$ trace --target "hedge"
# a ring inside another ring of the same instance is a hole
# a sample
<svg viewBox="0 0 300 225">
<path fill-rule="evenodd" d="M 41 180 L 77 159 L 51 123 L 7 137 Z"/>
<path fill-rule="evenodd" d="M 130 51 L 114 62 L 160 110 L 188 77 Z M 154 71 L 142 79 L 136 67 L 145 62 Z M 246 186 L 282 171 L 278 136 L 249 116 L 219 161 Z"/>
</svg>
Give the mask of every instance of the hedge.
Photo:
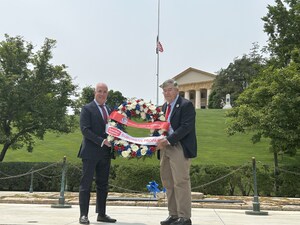
<svg viewBox="0 0 300 225">
<path fill-rule="evenodd" d="M 238 195 L 249 196 L 253 195 L 253 172 L 251 164 L 238 167 L 234 166 L 200 165 L 192 165 L 190 170 L 192 191 L 197 192 L 201 192 L 207 195 L 220 195 L 231 196 Z M 31 183 L 31 177 L 33 174 L 33 191 L 60 191 L 61 183 L 62 163 L 48 163 L 2 162 L 0 165 L 0 191 L 29 191 Z M 162 189 L 159 172 L 159 166 L 145 165 L 113 165 L 110 172 L 110 191 L 121 192 L 148 192 L 146 186 L 150 181 L 155 181 L 159 184 L 159 188 Z M 277 191 L 274 191 L 274 179 L 273 168 L 265 166 L 259 166 L 256 170 L 258 192 L 260 196 L 273 196 L 300 197 L 300 181 L 299 177 L 300 171 L 300 167 L 290 166 L 286 166 L 281 168 L 279 176 L 277 178 Z M 81 175 L 81 165 L 68 164 L 66 175 L 66 191 L 77 192 L 79 188 L 79 183 Z M 93 192 L 95 188 L 93 184 Z"/>
</svg>

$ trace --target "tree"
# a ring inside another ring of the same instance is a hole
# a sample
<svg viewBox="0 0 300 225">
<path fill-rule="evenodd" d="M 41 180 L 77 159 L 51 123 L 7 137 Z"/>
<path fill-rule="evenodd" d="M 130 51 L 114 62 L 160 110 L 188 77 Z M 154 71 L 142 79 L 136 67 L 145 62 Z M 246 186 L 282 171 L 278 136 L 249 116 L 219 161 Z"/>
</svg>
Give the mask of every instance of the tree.
<svg viewBox="0 0 300 225">
<path fill-rule="evenodd" d="M 46 131 L 53 131 L 67 133 L 71 131 L 73 127 L 73 117 L 67 115 L 67 107 L 72 107 L 73 102 L 70 98 L 75 92 L 76 86 L 72 84 L 72 80 L 70 76 L 66 71 L 66 65 L 53 65 L 49 62 L 52 58 L 52 50 L 55 46 L 56 41 L 49 39 L 45 39 L 43 46 L 35 54 L 33 51 L 33 45 L 25 41 L 20 36 L 12 37 L 5 35 L 6 40 L 0 42 L 0 143 L 2 146 L 0 157 L 0 161 L 3 161 L 8 148 L 17 149 L 26 145 L 28 151 L 33 151 L 34 137 L 42 140 Z"/>
<path fill-rule="evenodd" d="M 88 87 L 84 87 L 81 92 L 78 99 L 76 100 L 75 101 L 74 113 L 75 115 L 79 115 L 81 110 L 82 106 L 90 102 L 94 99 L 94 88 L 90 87 L 92 86 L 86 86 Z"/>
<path fill-rule="evenodd" d="M 226 69 L 221 69 L 213 84 L 212 91 L 210 95 L 209 104 L 209 108 L 222 108 L 221 102 L 225 100 L 226 93 L 231 95 L 231 102 L 233 106 L 238 97 L 245 89 L 257 75 L 264 65 L 264 60 L 262 56 L 258 52 L 259 46 L 255 43 L 249 55 L 243 55 L 242 58 L 236 58 L 232 64 L 231 62 Z"/>
<path fill-rule="evenodd" d="M 90 86 L 86 86 L 88 87 L 84 87 L 82 90 L 81 95 L 81 101 L 82 99 L 81 103 L 82 105 L 80 106 L 82 106 L 92 101 L 94 98 L 95 92 L 94 94 L 95 90 L 95 89 Z"/>
<path fill-rule="evenodd" d="M 253 132 L 252 141 L 255 143 L 260 141 L 262 137 L 270 139 L 270 150 L 274 153 L 275 174 L 277 174 L 278 169 L 278 152 L 287 153 L 291 155 L 295 155 L 300 146 L 300 73 L 300 64 L 295 62 L 300 60 L 299 54 L 295 54 L 299 58 L 294 60 L 286 67 L 277 69 L 272 66 L 263 71 L 259 77 L 241 94 L 236 102 L 236 106 L 228 112 L 229 122 L 227 132 L 232 135 L 238 132 L 244 133 L 249 131 Z"/>
<path fill-rule="evenodd" d="M 268 43 L 268 49 L 275 62 L 272 64 L 282 67 L 288 65 L 291 59 L 292 51 L 296 49 L 300 49 L 300 4 L 299 0 L 286 0 L 282 1 L 280 0 L 275 0 L 276 5 L 272 6 L 268 6 L 268 14 L 261 19 L 264 21 L 264 31 L 268 34 L 269 38 Z"/>
<path fill-rule="evenodd" d="M 123 103 L 126 99 L 122 94 L 121 92 L 117 91 L 110 90 L 108 96 L 107 100 L 107 104 L 113 109 L 114 109 Z"/>
</svg>

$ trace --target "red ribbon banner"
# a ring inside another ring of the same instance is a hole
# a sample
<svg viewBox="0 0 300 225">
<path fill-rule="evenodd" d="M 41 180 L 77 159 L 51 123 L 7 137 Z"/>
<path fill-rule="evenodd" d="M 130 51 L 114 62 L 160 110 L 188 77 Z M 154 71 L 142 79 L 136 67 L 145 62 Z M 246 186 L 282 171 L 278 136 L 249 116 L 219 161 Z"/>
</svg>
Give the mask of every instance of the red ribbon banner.
<svg viewBox="0 0 300 225">
<path fill-rule="evenodd" d="M 138 128 L 150 129 L 151 130 L 156 130 L 160 129 L 165 130 L 167 131 L 169 128 L 169 122 L 158 121 L 143 123 L 137 123 L 129 119 L 125 116 L 121 114 L 116 111 L 114 111 L 110 114 L 109 118 L 127 126 Z"/>
</svg>

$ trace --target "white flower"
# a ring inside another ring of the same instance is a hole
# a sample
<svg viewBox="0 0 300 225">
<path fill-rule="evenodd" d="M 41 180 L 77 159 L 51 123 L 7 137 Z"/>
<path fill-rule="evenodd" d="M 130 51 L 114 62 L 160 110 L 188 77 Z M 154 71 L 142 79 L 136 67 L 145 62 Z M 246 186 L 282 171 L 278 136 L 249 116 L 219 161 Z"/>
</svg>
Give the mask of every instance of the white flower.
<svg viewBox="0 0 300 225">
<path fill-rule="evenodd" d="M 147 152 L 148 147 L 143 145 L 140 146 L 142 152 L 142 150 L 146 150 Z"/>
<path fill-rule="evenodd" d="M 140 115 L 142 119 L 146 119 L 146 113 L 145 112 L 141 112 Z"/>
<path fill-rule="evenodd" d="M 131 144 L 131 147 L 132 151 L 137 152 L 139 148 L 136 144 Z"/>
<path fill-rule="evenodd" d="M 121 141 L 123 140 L 116 140 L 115 143 L 117 145 L 121 145 Z"/>
<path fill-rule="evenodd" d="M 141 111 L 137 110 L 135 111 L 138 116 L 140 113 L 140 112 Z"/>
<path fill-rule="evenodd" d="M 126 150 L 128 151 L 122 151 L 122 153 L 121 153 L 124 158 L 128 158 L 130 154 L 130 150 Z"/>
<path fill-rule="evenodd" d="M 159 118 L 160 121 L 165 121 L 166 120 L 164 115 L 161 115 Z"/>
<path fill-rule="evenodd" d="M 114 137 L 110 135 L 108 135 L 107 139 L 110 143 L 111 142 L 114 140 Z"/>
<path fill-rule="evenodd" d="M 141 155 L 144 155 L 142 156 L 146 155 L 147 151 L 147 148 L 142 148 L 141 151 Z"/>
<path fill-rule="evenodd" d="M 132 110 L 133 108 L 131 104 L 129 104 L 126 106 L 127 110 Z"/>
<path fill-rule="evenodd" d="M 152 112 L 153 111 L 155 110 L 156 112 L 156 106 L 152 105 L 150 105 L 149 108 Z"/>
<path fill-rule="evenodd" d="M 139 104 L 140 105 L 142 106 L 144 103 L 144 101 L 140 101 Z"/>
<path fill-rule="evenodd" d="M 161 135 L 166 131 L 162 129 L 157 132 Z"/>
<path fill-rule="evenodd" d="M 133 107 L 134 109 L 137 104 L 136 100 L 135 102 L 134 100 L 131 105 L 132 105 L 132 109 Z"/>
<path fill-rule="evenodd" d="M 128 144 L 128 142 L 124 140 L 120 140 L 119 143 L 121 145 L 127 146 Z"/>
<path fill-rule="evenodd" d="M 117 125 L 115 121 L 110 121 L 109 124 L 114 127 L 118 126 Z"/>
</svg>

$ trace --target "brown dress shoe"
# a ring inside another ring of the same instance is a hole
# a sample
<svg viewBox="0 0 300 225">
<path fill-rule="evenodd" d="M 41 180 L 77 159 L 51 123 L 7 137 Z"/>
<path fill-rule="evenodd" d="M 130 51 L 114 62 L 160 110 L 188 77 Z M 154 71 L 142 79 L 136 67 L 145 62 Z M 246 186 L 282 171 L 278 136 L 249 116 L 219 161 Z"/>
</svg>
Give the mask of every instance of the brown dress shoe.
<svg viewBox="0 0 300 225">
<path fill-rule="evenodd" d="M 170 216 L 165 220 L 160 222 L 161 225 L 169 225 L 173 222 L 177 220 L 179 218 L 176 216 Z"/>
<path fill-rule="evenodd" d="M 97 220 L 97 221 L 101 222 L 114 223 L 118 220 L 114 219 L 107 215 L 101 216 L 102 215 L 98 215 Z"/>
</svg>

